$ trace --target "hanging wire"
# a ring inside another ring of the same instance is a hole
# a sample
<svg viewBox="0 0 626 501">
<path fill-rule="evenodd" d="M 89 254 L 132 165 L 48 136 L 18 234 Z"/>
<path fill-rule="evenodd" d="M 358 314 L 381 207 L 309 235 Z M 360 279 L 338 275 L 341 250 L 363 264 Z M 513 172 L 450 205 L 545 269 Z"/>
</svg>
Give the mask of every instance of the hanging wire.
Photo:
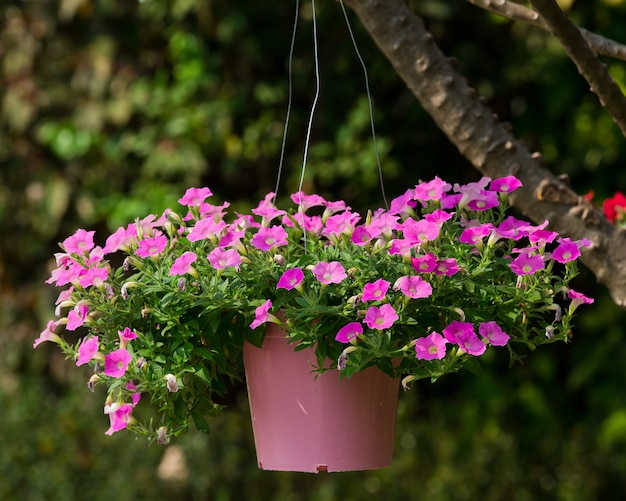
<svg viewBox="0 0 626 501">
<path fill-rule="evenodd" d="M 296 6 L 289 54 L 288 63 L 288 100 L 286 116 L 280 156 L 277 178 L 274 193 L 274 203 L 276 202 L 280 184 L 282 173 L 289 123 L 292 105 L 293 85 L 292 69 L 293 63 L 293 57 L 299 14 L 299 0 L 296 0 Z"/>
<path fill-rule="evenodd" d="M 344 0 L 339 0 L 339 1 L 350 36 L 354 48 L 363 70 L 365 79 L 366 91 L 368 100 L 372 137 L 377 161 L 380 185 L 383 199 L 387 211 L 389 208 L 385 192 L 382 170 L 379 152 L 377 142 L 374 121 L 372 100 L 369 83 L 367 68 L 358 48 L 343 1 Z"/>
<path fill-rule="evenodd" d="M 316 17 L 315 0 L 311 0 L 314 50 L 315 87 L 315 94 L 309 116 L 305 141 L 301 177 L 299 182 L 298 191 L 301 192 L 303 186 L 305 174 L 313 120 L 319 98 L 320 90 L 319 62 L 318 53 L 317 26 Z"/>
</svg>

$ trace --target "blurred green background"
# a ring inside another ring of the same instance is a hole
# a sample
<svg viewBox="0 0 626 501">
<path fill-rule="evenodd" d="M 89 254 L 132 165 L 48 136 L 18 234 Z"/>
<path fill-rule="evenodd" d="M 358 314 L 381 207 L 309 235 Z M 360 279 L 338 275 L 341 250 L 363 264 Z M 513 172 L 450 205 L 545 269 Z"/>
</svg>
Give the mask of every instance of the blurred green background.
<svg viewBox="0 0 626 501">
<path fill-rule="evenodd" d="M 489 357 L 482 375 L 454 374 L 432 385 L 424 381 L 400 398 L 394 466 L 380 471 L 314 475 L 257 470 L 244 385 L 238 387 L 224 416 L 214 422 L 211 436 L 193 432 L 166 447 L 148 445 L 123 432 L 106 438 L 107 419 L 102 412 L 104 395 L 87 390 L 88 372 L 63 359 L 55 346 L 31 347 L 52 314 L 56 291 L 45 284 L 58 243 L 78 227 L 95 229 L 100 237 L 138 217 L 172 206 L 188 186 L 209 185 L 216 195 L 246 209 L 256 204 L 276 183 L 288 90 L 287 62 L 295 2 L 203 0 L 91 0 L 21 1 L 1 0 L 0 15 L 0 499 L 5 500 L 360 500 L 368 498 L 450 500 L 622 499 L 626 491 L 626 317 L 585 269 L 575 287 L 596 298 L 596 304 L 581 310 L 572 344 L 543 348 L 509 371 L 506 355 Z M 626 187 L 626 142 L 556 42 L 538 29 L 507 22 L 461 1 L 411 1 L 446 53 L 457 58 L 460 70 L 523 141 L 542 153 L 551 171 L 568 174 L 577 192 L 595 191 L 597 202 Z M 346 200 L 356 210 L 382 206 L 363 75 L 337 1 L 317 1 L 321 92 L 303 190 Z M 352 16 L 354 31 L 369 72 L 381 160 L 389 199 L 435 174 L 456 183 L 480 177 L 439 132 Z M 297 191 L 308 115 L 314 91 L 311 3 L 305 0 L 301 6 L 293 67 L 294 103 L 279 198 L 285 204 L 289 193 Z M 626 2 L 619 0 L 567 2 L 572 18 L 589 29 L 619 39 L 626 24 Z M 605 61 L 621 87 L 626 86 L 626 62 Z"/>
</svg>

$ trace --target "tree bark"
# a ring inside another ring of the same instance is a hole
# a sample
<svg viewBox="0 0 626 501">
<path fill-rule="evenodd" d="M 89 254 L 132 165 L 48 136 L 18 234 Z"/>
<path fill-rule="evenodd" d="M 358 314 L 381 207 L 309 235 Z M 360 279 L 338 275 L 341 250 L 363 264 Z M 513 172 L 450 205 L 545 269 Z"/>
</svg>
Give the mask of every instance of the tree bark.
<svg viewBox="0 0 626 501">
<path fill-rule="evenodd" d="M 458 149 L 483 175 L 495 178 L 513 174 L 522 181 L 523 187 L 512 194 L 511 199 L 514 206 L 537 224 L 547 220 L 551 229 L 576 240 L 586 238 L 593 243 L 583 250 L 582 261 L 609 290 L 615 302 L 622 307 L 626 307 L 626 236 L 607 221 L 602 213 L 541 165 L 540 155 L 531 152 L 510 133 L 478 98 L 477 94 L 460 74 L 451 60 L 445 57 L 420 19 L 409 9 L 404 0 L 344 0 L 354 11 L 395 70 L 438 126 Z"/>
</svg>

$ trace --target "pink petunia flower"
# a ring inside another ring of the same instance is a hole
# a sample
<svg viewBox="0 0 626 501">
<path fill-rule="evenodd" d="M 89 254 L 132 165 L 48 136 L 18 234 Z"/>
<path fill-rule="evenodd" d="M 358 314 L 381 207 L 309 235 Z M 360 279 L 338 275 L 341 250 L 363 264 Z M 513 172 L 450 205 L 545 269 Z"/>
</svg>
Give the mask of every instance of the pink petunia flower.
<svg viewBox="0 0 626 501">
<path fill-rule="evenodd" d="M 254 330 L 259 326 L 269 321 L 275 323 L 279 323 L 278 318 L 268 312 L 272 306 L 272 302 L 268 299 L 267 301 L 255 309 L 255 320 L 250 324 L 250 328 Z"/>
<path fill-rule="evenodd" d="M 506 176 L 501 178 L 495 179 L 490 183 L 489 188 L 494 191 L 502 193 L 509 193 L 513 191 L 522 186 L 521 181 L 514 176 Z"/>
<path fill-rule="evenodd" d="M 216 269 L 223 269 L 229 267 L 238 267 L 242 262 L 240 255 L 236 249 L 223 249 L 218 247 L 212 250 L 207 257 L 211 265 Z"/>
<path fill-rule="evenodd" d="M 394 290 L 399 290 L 407 297 L 415 299 L 429 297 L 432 293 L 432 286 L 427 282 L 418 276 L 403 276 L 396 281 L 393 287 Z"/>
<path fill-rule="evenodd" d="M 556 247 L 552 253 L 552 258 L 557 261 L 564 264 L 569 261 L 572 261 L 580 257 L 581 253 L 576 243 L 570 241 L 561 243 Z"/>
<path fill-rule="evenodd" d="M 356 338 L 363 333 L 363 328 L 361 323 L 357 322 L 350 322 L 338 331 L 335 340 L 344 343 L 348 343 L 352 340 Z"/>
<path fill-rule="evenodd" d="M 127 426 L 132 420 L 133 405 L 128 403 L 124 403 L 122 404 L 116 404 L 105 406 L 105 414 L 108 414 L 110 421 L 110 427 L 105 433 L 106 435 L 110 435 L 127 427 Z"/>
<path fill-rule="evenodd" d="M 300 207 L 302 211 L 305 211 L 312 207 L 320 206 L 324 206 L 325 202 L 325 199 L 319 195 L 316 194 L 308 195 L 303 192 L 298 192 L 290 195 L 291 200 Z"/>
<path fill-rule="evenodd" d="M 483 354 L 486 350 L 486 344 L 478 338 L 472 327 L 472 329 L 466 329 L 462 330 L 456 334 L 456 343 L 459 347 L 470 355 L 479 356 Z"/>
<path fill-rule="evenodd" d="M 372 283 L 368 283 L 364 285 L 363 292 L 361 299 L 364 302 L 374 300 L 382 300 L 385 296 L 390 284 L 389 282 L 383 279 L 380 279 Z"/>
<path fill-rule="evenodd" d="M 285 246 L 289 243 L 287 239 L 288 235 L 282 226 L 273 226 L 271 227 L 261 227 L 258 231 L 252 238 L 250 242 L 252 246 L 263 251 L 268 251 L 275 248 Z"/>
<path fill-rule="evenodd" d="M 166 236 L 162 234 L 157 235 L 140 241 L 136 254 L 141 257 L 145 258 L 156 255 L 160 253 L 164 250 L 166 246 L 168 241 Z"/>
<path fill-rule="evenodd" d="M 72 254 L 82 254 L 86 253 L 94 247 L 94 239 L 95 231 L 87 231 L 83 229 L 78 229 L 74 234 L 67 238 L 62 242 L 62 246 L 65 252 Z"/>
<path fill-rule="evenodd" d="M 413 267 L 417 272 L 422 273 L 429 273 L 434 271 L 437 264 L 437 259 L 433 254 L 429 253 L 422 256 L 418 256 L 411 259 L 411 263 Z"/>
<path fill-rule="evenodd" d="M 569 313 L 570 315 L 576 310 L 579 305 L 584 304 L 592 304 L 594 301 L 594 299 L 586 296 L 583 294 L 576 291 L 572 289 L 569 289 L 568 296 L 571 300 L 569 308 Z"/>
<path fill-rule="evenodd" d="M 407 219 L 403 224 L 402 229 L 404 238 L 414 245 L 436 240 L 441 230 L 440 224 L 422 219 L 418 221 L 411 219 Z"/>
<path fill-rule="evenodd" d="M 197 259 L 197 255 L 191 251 L 187 251 L 177 258 L 174 262 L 170 268 L 169 273 L 170 276 L 183 275 L 194 272 L 195 271 L 192 265 Z"/>
<path fill-rule="evenodd" d="M 394 308 L 389 304 L 384 304 L 379 307 L 373 306 L 369 307 L 366 313 L 363 322 L 371 329 L 375 329 L 382 330 L 391 327 L 399 317 L 398 316 Z"/>
<path fill-rule="evenodd" d="M 367 228 L 363 226 L 357 226 L 352 233 L 351 240 L 355 245 L 360 246 L 366 245 L 368 243 L 372 240 L 373 236 Z"/>
<path fill-rule="evenodd" d="M 79 275 L 79 284 L 84 288 L 92 286 L 100 287 L 108 278 L 109 274 L 109 270 L 108 265 L 104 267 L 93 267 L 86 269 L 83 273 Z"/>
<path fill-rule="evenodd" d="M 442 180 L 438 177 L 436 177 L 432 180 L 427 182 L 423 182 L 415 186 L 413 198 L 423 202 L 429 200 L 440 200 L 444 194 L 450 190 L 452 186 Z"/>
<path fill-rule="evenodd" d="M 291 290 L 302 282 L 304 278 L 304 274 L 302 268 L 293 268 L 285 271 L 281 276 L 277 283 L 276 288 L 281 289 Z"/>
<path fill-rule="evenodd" d="M 455 258 L 445 258 L 437 261 L 434 271 L 436 275 L 451 276 L 461 271 Z"/>
<path fill-rule="evenodd" d="M 202 188 L 188 188 L 183 196 L 178 201 L 181 205 L 186 206 L 200 206 L 205 199 L 212 196 L 211 190 L 207 186 Z"/>
<path fill-rule="evenodd" d="M 76 361 L 76 365 L 79 366 L 89 363 L 97 355 L 99 346 L 99 341 L 97 336 L 91 336 L 83 339 L 78 349 L 78 356 Z"/>
<path fill-rule="evenodd" d="M 130 341 L 137 338 L 138 336 L 136 332 L 132 330 L 128 327 L 127 327 L 122 330 L 118 331 L 118 335 L 120 339 L 120 345 L 121 347 L 125 347 Z"/>
<path fill-rule="evenodd" d="M 197 221 L 195 225 L 192 227 L 187 235 L 187 239 L 191 242 L 193 242 L 210 239 L 214 240 L 219 238 L 227 226 L 227 225 L 223 220 L 215 221 L 213 218 L 209 217 Z"/>
<path fill-rule="evenodd" d="M 510 266 L 511 269 L 515 274 L 520 275 L 535 274 L 538 270 L 544 269 L 545 265 L 542 255 L 531 255 L 528 253 L 522 252 L 515 259 L 511 261 Z"/>
<path fill-rule="evenodd" d="M 39 337 L 35 340 L 33 344 L 33 348 L 35 348 L 40 344 L 45 341 L 49 341 L 57 343 L 61 343 L 61 338 L 54 331 L 57 326 L 56 322 L 51 320 L 47 324 L 46 328 L 40 333 Z"/>
<path fill-rule="evenodd" d="M 445 327 L 442 332 L 445 337 L 447 341 L 453 344 L 457 344 L 457 337 L 464 332 L 469 332 L 474 333 L 474 327 L 472 323 L 457 321 L 455 320 Z"/>
<path fill-rule="evenodd" d="M 444 359 L 446 352 L 446 346 L 447 342 L 445 338 L 436 332 L 432 332 L 431 334 L 425 337 L 417 339 L 415 342 L 416 358 L 422 360 Z"/>
<path fill-rule="evenodd" d="M 105 366 L 104 375 L 116 378 L 123 377 L 132 358 L 126 348 L 120 348 L 105 355 Z"/>
<path fill-rule="evenodd" d="M 67 319 L 66 329 L 72 331 L 83 325 L 86 320 L 89 309 L 87 305 L 78 303 L 74 308 L 69 311 Z"/>
<path fill-rule="evenodd" d="M 276 209 L 273 202 L 275 194 L 274 192 L 269 192 L 264 198 L 264 200 L 260 201 L 256 209 L 252 209 L 253 214 L 262 217 L 263 225 L 264 226 L 270 223 L 272 220 L 285 214 L 285 211 L 283 210 Z"/>
<path fill-rule="evenodd" d="M 478 226 L 465 228 L 459 237 L 459 241 L 462 243 L 474 245 L 479 245 L 482 243 L 482 239 L 490 235 L 492 229 L 490 224 L 486 224 Z"/>
<path fill-rule="evenodd" d="M 491 345 L 496 346 L 504 346 L 509 342 L 510 336 L 501 329 L 495 321 L 488 321 L 490 322 L 479 323 L 479 332 L 482 337 L 487 340 Z"/>
<path fill-rule="evenodd" d="M 340 283 L 348 276 L 343 266 L 338 261 L 333 261 L 331 262 L 319 262 L 313 267 L 312 271 L 318 281 L 324 284 Z"/>
</svg>

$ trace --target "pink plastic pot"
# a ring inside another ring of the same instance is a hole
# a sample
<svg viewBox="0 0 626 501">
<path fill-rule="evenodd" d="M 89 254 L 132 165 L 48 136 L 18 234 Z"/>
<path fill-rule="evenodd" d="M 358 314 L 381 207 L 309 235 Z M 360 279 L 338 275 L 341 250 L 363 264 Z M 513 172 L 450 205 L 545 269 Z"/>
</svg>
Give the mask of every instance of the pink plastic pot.
<svg viewBox="0 0 626 501">
<path fill-rule="evenodd" d="M 311 371 L 316 358 L 312 349 L 295 352 L 278 327 L 271 323 L 261 349 L 247 343 L 244 347 L 244 360 L 257 456 L 259 467 L 266 470 L 313 472 L 327 471 L 332 472 L 375 469 L 389 466 L 392 461 L 399 384 L 399 380 L 391 378 L 374 367 L 356 374 L 352 378 L 340 380 L 336 370 L 327 371 L 316 379 Z"/>
</svg>

